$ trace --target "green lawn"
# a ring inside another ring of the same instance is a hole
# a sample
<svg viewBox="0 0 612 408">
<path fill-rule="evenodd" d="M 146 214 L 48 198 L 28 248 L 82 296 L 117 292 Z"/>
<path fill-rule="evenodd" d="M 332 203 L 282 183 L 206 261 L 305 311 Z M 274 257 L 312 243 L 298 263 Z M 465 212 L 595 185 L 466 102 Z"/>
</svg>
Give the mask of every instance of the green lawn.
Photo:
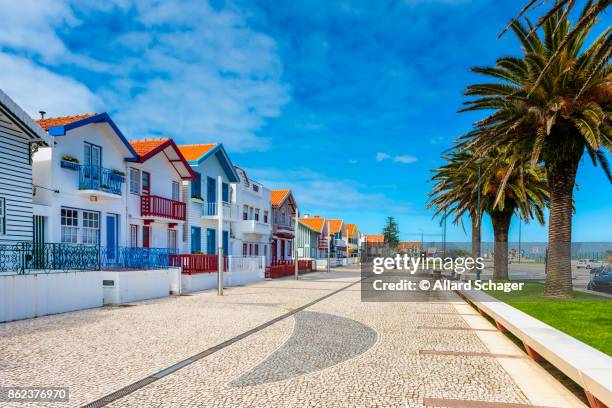
<svg viewBox="0 0 612 408">
<path fill-rule="evenodd" d="M 574 291 L 573 299 L 563 300 L 551 300 L 543 297 L 544 285 L 539 283 L 525 283 L 523 290 L 519 292 L 506 293 L 494 291 L 487 291 L 488 294 L 534 317 L 607 354 L 612 356 L 612 299 L 586 293 Z"/>
</svg>

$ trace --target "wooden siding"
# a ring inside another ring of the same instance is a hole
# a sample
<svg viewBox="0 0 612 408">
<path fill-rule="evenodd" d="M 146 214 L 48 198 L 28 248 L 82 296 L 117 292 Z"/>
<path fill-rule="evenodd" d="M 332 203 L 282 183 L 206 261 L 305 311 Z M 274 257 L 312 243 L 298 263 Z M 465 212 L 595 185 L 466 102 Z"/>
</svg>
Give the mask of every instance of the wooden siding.
<svg viewBox="0 0 612 408">
<path fill-rule="evenodd" d="M 29 144 L 30 140 L 7 116 L 0 112 L 0 197 L 5 198 L 6 214 L 6 233 L 0 236 L 0 243 L 8 243 L 32 240 L 32 219 L 33 215 L 32 200 L 32 169 L 30 159 Z"/>
</svg>

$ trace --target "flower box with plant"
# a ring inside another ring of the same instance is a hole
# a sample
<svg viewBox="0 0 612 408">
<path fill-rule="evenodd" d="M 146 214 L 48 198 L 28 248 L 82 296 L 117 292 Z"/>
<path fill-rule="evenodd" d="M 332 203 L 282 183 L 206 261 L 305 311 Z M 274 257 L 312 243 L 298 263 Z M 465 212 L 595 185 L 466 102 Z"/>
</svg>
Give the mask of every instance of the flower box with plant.
<svg viewBox="0 0 612 408">
<path fill-rule="evenodd" d="M 192 195 L 192 200 L 198 202 L 202 203 L 204 202 L 204 198 L 200 195 L 194 195 L 193 197 Z"/>
<path fill-rule="evenodd" d="M 64 168 L 72 170 L 78 170 L 79 168 L 79 163 L 80 163 L 78 159 L 72 156 L 68 155 L 63 155 L 60 164 L 62 168 Z"/>
</svg>

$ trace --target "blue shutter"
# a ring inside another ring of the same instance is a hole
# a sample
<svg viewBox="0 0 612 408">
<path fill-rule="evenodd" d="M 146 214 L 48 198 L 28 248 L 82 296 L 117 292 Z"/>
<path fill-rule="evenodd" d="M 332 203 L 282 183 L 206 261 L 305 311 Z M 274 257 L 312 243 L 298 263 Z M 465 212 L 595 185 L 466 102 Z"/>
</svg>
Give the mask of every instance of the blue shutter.
<svg viewBox="0 0 612 408">
<path fill-rule="evenodd" d="M 191 182 L 191 197 L 201 197 L 201 174 L 197 172 L 194 172 L 196 176 Z"/>
</svg>

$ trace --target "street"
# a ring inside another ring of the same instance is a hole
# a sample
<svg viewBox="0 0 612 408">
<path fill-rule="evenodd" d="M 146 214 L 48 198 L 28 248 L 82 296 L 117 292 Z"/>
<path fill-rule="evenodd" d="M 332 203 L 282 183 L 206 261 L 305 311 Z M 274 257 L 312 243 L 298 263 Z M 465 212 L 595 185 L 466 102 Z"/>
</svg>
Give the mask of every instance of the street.
<svg viewBox="0 0 612 408">
<path fill-rule="evenodd" d="M 432 302 L 361 302 L 359 269 L 344 267 L 325 273 L 313 273 L 301 276 L 299 281 L 287 278 L 227 289 L 223 298 L 209 291 L 119 307 L 107 307 L 9 323 L 0 325 L 0 339 L 3 351 L 0 360 L 0 383 L 4 386 L 62 386 L 70 389 L 70 402 L 39 404 L 15 403 L 7 407 L 41 406 L 70 407 L 82 406 L 113 394 L 109 399 L 96 405 L 116 407 L 196 407 L 395 406 L 400 407 L 445 406 L 472 401 L 514 403 L 513 407 L 536 405 L 563 407 L 582 406 L 580 402 L 473 309 L 454 295 Z"/>
</svg>

